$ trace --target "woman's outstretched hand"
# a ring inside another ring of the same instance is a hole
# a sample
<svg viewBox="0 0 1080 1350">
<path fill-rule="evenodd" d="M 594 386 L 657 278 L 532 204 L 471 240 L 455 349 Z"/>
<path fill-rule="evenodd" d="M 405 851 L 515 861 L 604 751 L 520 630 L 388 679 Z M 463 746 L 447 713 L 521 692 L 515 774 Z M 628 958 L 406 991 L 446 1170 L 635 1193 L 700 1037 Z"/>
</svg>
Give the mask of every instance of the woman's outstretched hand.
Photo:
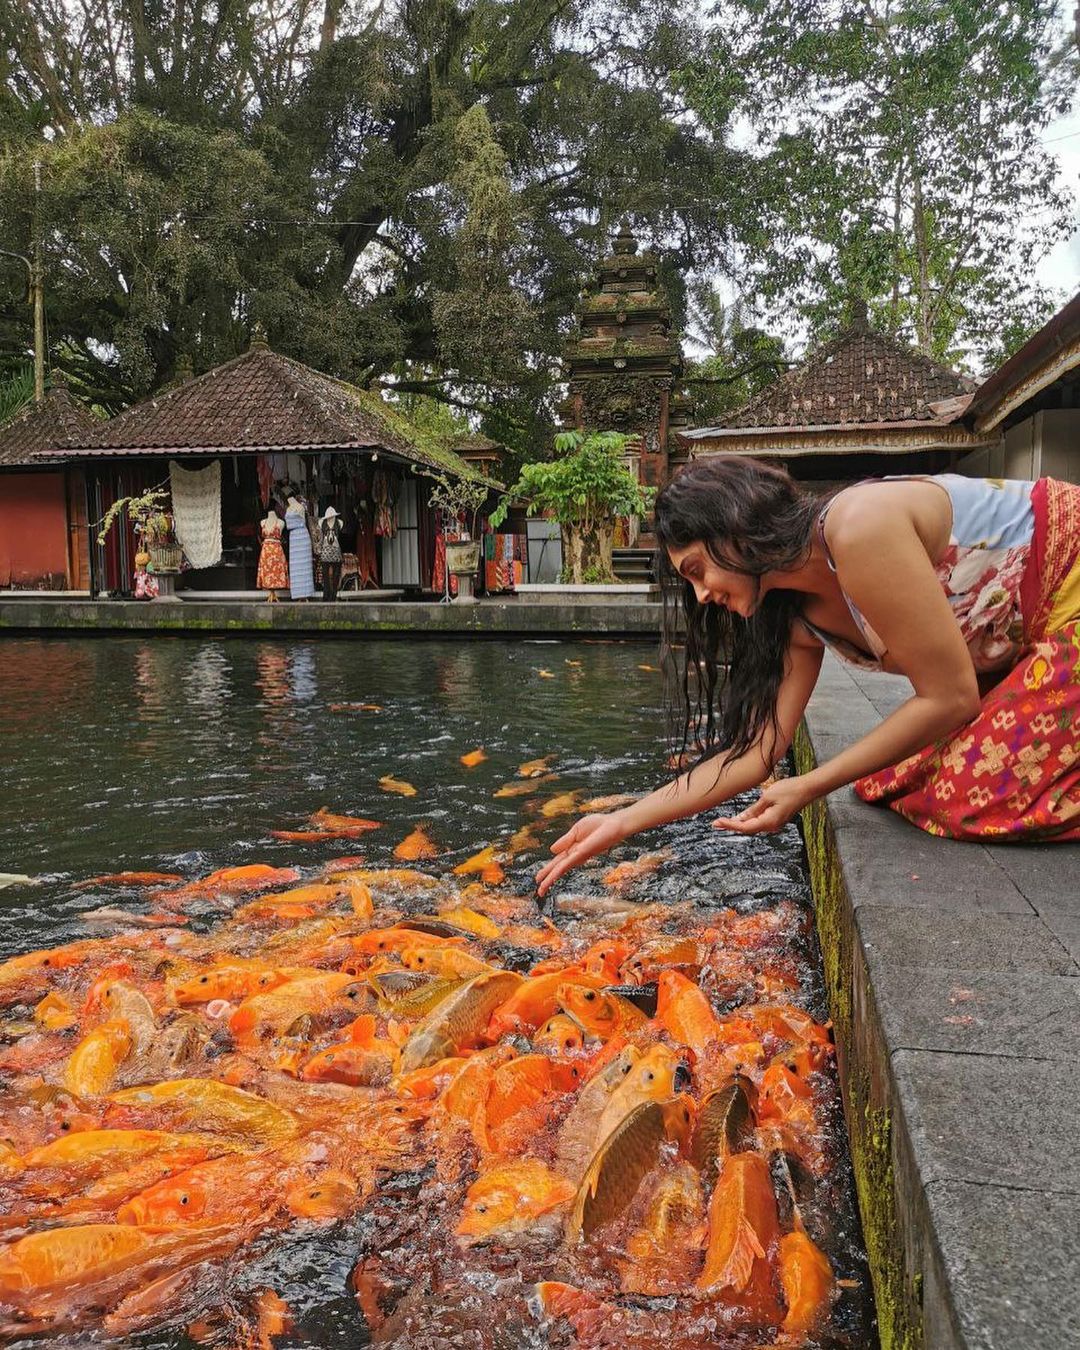
<svg viewBox="0 0 1080 1350">
<path fill-rule="evenodd" d="M 552 844 L 551 850 L 556 856 L 542 867 L 536 875 L 538 894 L 542 897 L 564 874 L 592 857 L 604 852 L 627 837 L 627 833 L 620 810 L 609 813 L 585 815 L 575 825 Z"/>
<path fill-rule="evenodd" d="M 714 828 L 747 835 L 778 831 L 817 795 L 808 786 L 803 775 L 778 780 L 762 789 L 756 802 L 735 816 L 718 818 L 713 823 Z"/>
</svg>

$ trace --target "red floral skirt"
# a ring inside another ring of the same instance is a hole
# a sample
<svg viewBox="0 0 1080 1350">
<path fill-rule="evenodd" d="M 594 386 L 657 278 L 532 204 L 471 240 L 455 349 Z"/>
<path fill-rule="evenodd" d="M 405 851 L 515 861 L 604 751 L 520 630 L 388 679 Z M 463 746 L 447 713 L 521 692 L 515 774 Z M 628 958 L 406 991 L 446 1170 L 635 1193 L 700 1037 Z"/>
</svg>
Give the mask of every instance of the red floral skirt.
<svg viewBox="0 0 1080 1350">
<path fill-rule="evenodd" d="M 1041 479 L 1032 495 L 1037 525 L 1021 593 L 1028 639 L 1016 665 L 983 699 L 979 714 L 956 733 L 893 766 L 856 781 L 855 790 L 866 801 L 886 805 L 928 833 L 955 838 L 1027 842 L 1080 840 L 1080 487 Z"/>
</svg>

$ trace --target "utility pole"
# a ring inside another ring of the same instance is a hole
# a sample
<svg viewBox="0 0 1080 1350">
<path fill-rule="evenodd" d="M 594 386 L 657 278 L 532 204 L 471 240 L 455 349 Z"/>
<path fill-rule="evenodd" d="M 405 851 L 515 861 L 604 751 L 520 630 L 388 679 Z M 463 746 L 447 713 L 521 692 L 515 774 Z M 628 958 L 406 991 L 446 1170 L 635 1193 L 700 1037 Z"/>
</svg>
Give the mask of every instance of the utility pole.
<svg viewBox="0 0 1080 1350">
<path fill-rule="evenodd" d="M 44 306 L 44 273 L 41 238 L 40 211 L 41 183 L 41 161 L 34 161 L 34 203 L 31 282 L 34 310 L 34 402 L 42 402 L 44 398 L 45 345 Z"/>
</svg>

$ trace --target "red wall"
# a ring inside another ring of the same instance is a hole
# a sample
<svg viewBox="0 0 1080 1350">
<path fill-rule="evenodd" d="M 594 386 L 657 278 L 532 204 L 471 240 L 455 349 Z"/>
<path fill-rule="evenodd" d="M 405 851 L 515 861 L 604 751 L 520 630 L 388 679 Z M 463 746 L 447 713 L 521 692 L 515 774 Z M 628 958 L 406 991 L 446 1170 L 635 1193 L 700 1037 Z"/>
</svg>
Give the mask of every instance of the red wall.
<svg viewBox="0 0 1080 1350">
<path fill-rule="evenodd" d="M 63 589 L 67 586 L 67 518 L 64 477 L 62 473 L 0 473 L 0 587 L 17 587 Z"/>
</svg>

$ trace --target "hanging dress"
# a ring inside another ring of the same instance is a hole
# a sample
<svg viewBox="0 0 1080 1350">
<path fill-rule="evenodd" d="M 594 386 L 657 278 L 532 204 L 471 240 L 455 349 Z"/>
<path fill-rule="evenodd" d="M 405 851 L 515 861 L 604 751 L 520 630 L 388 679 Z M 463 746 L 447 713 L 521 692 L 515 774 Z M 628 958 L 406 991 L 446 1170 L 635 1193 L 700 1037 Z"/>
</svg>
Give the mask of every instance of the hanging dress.
<svg viewBox="0 0 1080 1350">
<path fill-rule="evenodd" d="M 287 509 L 285 520 L 289 543 L 290 597 L 295 600 L 311 598 L 315 595 L 312 548 L 305 510 L 300 507 Z"/>
<path fill-rule="evenodd" d="M 1025 843 L 1080 840 L 1080 487 L 1048 478 L 1030 482 L 972 479 L 949 474 L 925 478 L 948 492 L 954 517 L 949 546 L 935 568 L 978 672 L 1003 676 L 982 699 L 979 714 L 951 735 L 892 766 L 857 780 L 855 790 L 864 800 L 886 805 L 928 833 L 961 839 Z M 844 597 L 864 640 L 865 652 L 811 624 L 805 626 L 843 658 L 866 668 L 880 668 L 885 646 L 848 597 Z M 824 511 L 818 523 L 823 544 Z"/>
<path fill-rule="evenodd" d="M 263 520 L 261 527 L 263 541 L 261 545 L 257 573 L 256 585 L 259 589 L 272 590 L 286 589 L 289 585 L 289 577 L 288 568 L 281 540 L 284 527 L 280 520 L 269 525 Z"/>
</svg>

